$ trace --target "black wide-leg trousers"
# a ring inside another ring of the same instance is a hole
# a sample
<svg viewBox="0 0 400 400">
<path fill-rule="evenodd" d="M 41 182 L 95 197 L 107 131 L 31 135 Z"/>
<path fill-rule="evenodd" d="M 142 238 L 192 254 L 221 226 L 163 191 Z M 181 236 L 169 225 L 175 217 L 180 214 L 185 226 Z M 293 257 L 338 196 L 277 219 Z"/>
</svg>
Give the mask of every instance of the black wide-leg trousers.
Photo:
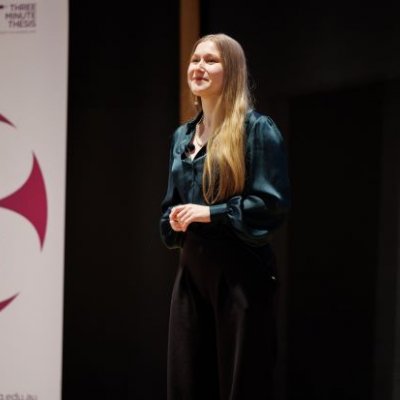
<svg viewBox="0 0 400 400">
<path fill-rule="evenodd" d="M 245 246 L 231 239 L 217 240 L 206 239 L 187 232 L 172 295 L 170 313 L 168 353 L 168 400 L 271 400 L 273 393 L 273 373 L 276 355 L 276 279 L 272 272 L 273 254 L 268 257 L 260 257 Z"/>
</svg>

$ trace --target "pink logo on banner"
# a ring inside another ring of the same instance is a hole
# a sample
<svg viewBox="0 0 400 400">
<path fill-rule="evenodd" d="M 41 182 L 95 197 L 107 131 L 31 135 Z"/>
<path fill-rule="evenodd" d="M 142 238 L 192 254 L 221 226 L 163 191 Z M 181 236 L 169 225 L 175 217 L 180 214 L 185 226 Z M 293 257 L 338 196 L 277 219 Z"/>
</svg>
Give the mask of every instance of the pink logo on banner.
<svg viewBox="0 0 400 400">
<path fill-rule="evenodd" d="M 19 189 L 4 198 L 0 199 L 0 207 L 14 212 L 24 217 L 32 224 L 38 235 L 41 249 L 43 248 L 46 233 L 47 223 L 47 200 L 45 184 L 40 166 L 34 152 L 33 159 L 32 168 L 29 176 Z M 0 312 L 12 302 L 17 297 L 17 293 L 13 296 L 0 302 Z M 9 125 L 15 127 L 7 118 L 0 114 L 0 121 Z"/>
<path fill-rule="evenodd" d="M 18 294 L 16 294 L 14 295 L 8 299 L 6 300 L 0 301 L 0 312 L 9 304 L 16 298 Z"/>
<path fill-rule="evenodd" d="M 0 122 L 3 122 L 12 126 L 15 127 L 11 122 L 2 115 L 0 113 Z"/>
</svg>

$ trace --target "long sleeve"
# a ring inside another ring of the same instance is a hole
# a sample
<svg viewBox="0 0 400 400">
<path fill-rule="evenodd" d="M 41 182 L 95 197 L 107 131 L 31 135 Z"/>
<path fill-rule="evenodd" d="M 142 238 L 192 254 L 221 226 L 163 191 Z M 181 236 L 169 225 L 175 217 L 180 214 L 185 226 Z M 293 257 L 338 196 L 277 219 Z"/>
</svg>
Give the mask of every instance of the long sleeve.
<svg viewBox="0 0 400 400">
<path fill-rule="evenodd" d="M 169 171 L 167 191 L 161 205 L 161 210 L 162 214 L 160 220 L 160 232 L 162 241 L 167 248 L 172 249 L 181 247 L 184 235 L 184 233 L 174 231 L 171 226 L 169 220 L 169 215 L 173 206 L 183 203 L 174 184 L 172 173 L 173 155 L 176 134 L 175 134 L 172 141 L 170 150 L 169 167 Z"/>
<path fill-rule="evenodd" d="M 242 240 L 251 246 L 262 246 L 268 242 L 270 234 L 280 226 L 284 220 L 290 204 L 289 198 L 290 194 L 285 147 L 281 133 L 271 118 L 259 114 L 252 116 L 248 122 L 247 131 L 246 158 L 246 182 L 243 194 L 232 197 L 227 202 L 210 206 L 211 223 L 226 225 Z"/>
</svg>

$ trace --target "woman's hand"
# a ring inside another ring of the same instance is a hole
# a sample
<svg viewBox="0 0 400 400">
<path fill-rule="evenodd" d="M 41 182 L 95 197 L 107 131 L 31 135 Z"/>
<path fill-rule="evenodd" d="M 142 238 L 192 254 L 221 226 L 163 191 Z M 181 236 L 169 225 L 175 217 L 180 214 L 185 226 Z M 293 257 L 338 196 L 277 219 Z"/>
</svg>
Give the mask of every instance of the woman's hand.
<svg viewBox="0 0 400 400">
<path fill-rule="evenodd" d="M 210 215 L 210 210 L 209 206 L 200 205 L 196 204 L 188 203 L 189 204 L 180 205 L 173 207 L 169 216 L 171 228 L 175 231 L 180 231 L 185 232 L 188 226 L 193 222 L 207 223 L 211 222 Z"/>
</svg>

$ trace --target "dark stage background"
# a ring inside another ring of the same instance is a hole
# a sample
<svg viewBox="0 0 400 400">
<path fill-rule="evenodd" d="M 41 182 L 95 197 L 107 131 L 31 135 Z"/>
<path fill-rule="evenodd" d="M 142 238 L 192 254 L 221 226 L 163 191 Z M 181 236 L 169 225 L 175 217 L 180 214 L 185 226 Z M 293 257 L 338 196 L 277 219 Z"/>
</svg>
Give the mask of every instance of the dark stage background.
<svg viewBox="0 0 400 400">
<path fill-rule="evenodd" d="M 293 207 L 289 220 L 274 241 L 281 269 L 280 324 L 280 353 L 277 378 L 277 400 L 394 400 L 400 398 L 399 195 L 400 135 L 398 125 L 400 98 L 400 48 L 399 8 L 395 2 L 385 1 L 370 7 L 363 2 L 295 2 L 203 0 L 201 4 L 201 33 L 225 32 L 239 40 L 247 53 L 258 111 L 268 113 L 279 125 L 287 141 L 293 190 Z M 179 1 L 141 3 L 140 13 L 132 3 L 102 6 L 97 3 L 70 0 L 70 43 L 64 333 L 63 400 L 108 399 L 165 400 L 166 354 L 169 302 L 178 254 L 161 247 L 157 222 L 167 178 L 169 139 L 179 120 Z"/>
</svg>

